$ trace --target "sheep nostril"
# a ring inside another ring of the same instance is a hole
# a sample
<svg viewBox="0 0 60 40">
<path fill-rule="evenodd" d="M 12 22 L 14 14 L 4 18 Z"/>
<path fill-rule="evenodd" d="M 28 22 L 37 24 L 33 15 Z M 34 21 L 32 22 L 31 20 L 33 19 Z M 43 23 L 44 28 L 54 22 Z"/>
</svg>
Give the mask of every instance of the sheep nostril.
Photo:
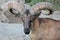
<svg viewBox="0 0 60 40">
<path fill-rule="evenodd" d="M 30 32 L 30 30 L 28 29 L 24 29 L 24 33 L 26 34 L 29 34 Z"/>
</svg>

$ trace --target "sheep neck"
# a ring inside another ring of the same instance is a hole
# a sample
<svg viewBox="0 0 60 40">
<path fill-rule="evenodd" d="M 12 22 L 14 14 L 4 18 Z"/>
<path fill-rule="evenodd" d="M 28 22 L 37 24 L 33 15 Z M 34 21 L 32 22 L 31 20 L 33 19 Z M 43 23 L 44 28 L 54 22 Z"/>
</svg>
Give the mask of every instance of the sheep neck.
<svg viewBox="0 0 60 40">
<path fill-rule="evenodd" d="M 34 19 L 33 24 L 33 29 L 34 31 L 38 30 L 40 25 L 39 18 L 35 18 L 37 19 Z"/>
</svg>

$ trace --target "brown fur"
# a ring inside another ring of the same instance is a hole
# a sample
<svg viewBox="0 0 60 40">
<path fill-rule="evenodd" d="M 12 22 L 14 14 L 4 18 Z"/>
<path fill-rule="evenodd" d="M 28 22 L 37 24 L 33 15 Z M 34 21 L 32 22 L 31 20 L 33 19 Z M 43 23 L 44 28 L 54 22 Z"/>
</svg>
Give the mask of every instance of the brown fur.
<svg viewBox="0 0 60 40">
<path fill-rule="evenodd" d="M 32 40 L 60 40 L 60 21 L 58 21 L 46 18 L 46 19 L 39 18 L 41 19 L 37 18 L 33 21 L 33 28 L 32 26 L 31 34 L 30 35 Z"/>
</svg>

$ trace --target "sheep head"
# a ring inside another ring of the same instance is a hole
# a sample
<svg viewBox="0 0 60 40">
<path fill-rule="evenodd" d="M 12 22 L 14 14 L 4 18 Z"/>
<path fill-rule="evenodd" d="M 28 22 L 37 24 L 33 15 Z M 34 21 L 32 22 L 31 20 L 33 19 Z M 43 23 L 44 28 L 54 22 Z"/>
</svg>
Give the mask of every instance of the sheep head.
<svg viewBox="0 0 60 40">
<path fill-rule="evenodd" d="M 45 9 L 49 10 L 49 14 L 48 15 L 53 13 L 53 8 L 52 10 L 53 6 L 51 3 L 45 2 L 41 2 L 31 7 L 31 9 L 26 11 L 26 13 L 25 11 L 26 15 L 25 14 L 23 20 L 24 18 L 23 22 L 24 26 L 24 32 L 25 34 L 29 34 L 30 32 L 30 30 L 32 26 L 33 21 L 41 14 L 41 10 L 45 10 Z"/>
</svg>

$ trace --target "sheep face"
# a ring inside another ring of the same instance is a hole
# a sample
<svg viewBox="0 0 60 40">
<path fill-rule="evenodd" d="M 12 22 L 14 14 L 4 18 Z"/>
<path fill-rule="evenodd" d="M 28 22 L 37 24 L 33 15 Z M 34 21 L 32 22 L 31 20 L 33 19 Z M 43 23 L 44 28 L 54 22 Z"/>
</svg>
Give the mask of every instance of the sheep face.
<svg viewBox="0 0 60 40">
<path fill-rule="evenodd" d="M 21 17 L 23 22 L 24 28 L 24 32 L 25 34 L 29 34 L 30 33 L 31 25 L 31 15 L 29 11 L 30 10 L 26 10 L 26 11 L 22 17 Z"/>
</svg>

